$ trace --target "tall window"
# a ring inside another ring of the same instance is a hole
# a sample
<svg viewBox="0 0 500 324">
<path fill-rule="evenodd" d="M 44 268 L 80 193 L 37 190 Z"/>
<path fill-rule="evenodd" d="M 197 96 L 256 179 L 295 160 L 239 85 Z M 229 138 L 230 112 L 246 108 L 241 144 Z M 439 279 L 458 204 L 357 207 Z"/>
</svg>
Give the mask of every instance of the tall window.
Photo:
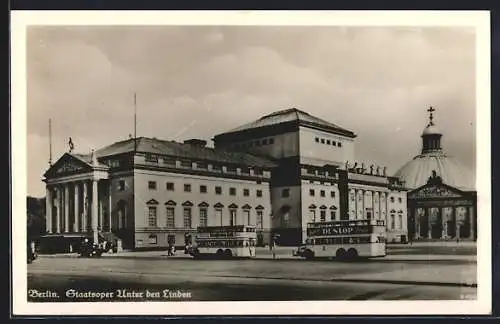
<svg viewBox="0 0 500 324">
<path fill-rule="evenodd" d="M 257 228 L 261 228 L 262 230 L 263 226 L 263 211 L 261 210 L 257 210 L 256 215 L 257 216 L 256 219 L 256 224 Z"/>
<path fill-rule="evenodd" d="M 118 191 L 124 191 L 125 189 L 125 181 L 123 180 L 119 180 L 118 185 Z"/>
<path fill-rule="evenodd" d="M 184 208 L 183 212 L 184 224 L 184 228 L 192 228 L 192 217 L 191 208 Z"/>
<path fill-rule="evenodd" d="M 151 190 L 156 190 L 157 186 L 157 185 L 156 181 L 148 181 L 148 188 Z"/>
<path fill-rule="evenodd" d="M 262 197 L 262 190 L 258 189 L 257 191 L 256 189 L 256 196 L 258 197 Z"/>
<path fill-rule="evenodd" d="M 323 197 L 325 197 L 325 190 L 321 190 L 320 192 L 320 196 Z"/>
<path fill-rule="evenodd" d="M 316 220 L 316 214 L 314 209 L 310 209 L 310 214 L 309 218 L 310 216 L 310 221 L 313 222 L 317 221 Z"/>
<path fill-rule="evenodd" d="M 395 215 L 393 214 L 391 214 L 391 229 L 395 229 Z"/>
<path fill-rule="evenodd" d="M 330 194 L 331 198 L 334 198 L 335 196 L 335 191 L 331 191 Z"/>
<path fill-rule="evenodd" d="M 222 188 L 220 186 L 216 186 L 215 188 L 215 192 L 217 195 L 221 195 L 222 193 Z"/>
<path fill-rule="evenodd" d="M 289 212 L 285 212 L 283 215 L 283 227 L 288 228 L 289 226 L 290 215 Z"/>
<path fill-rule="evenodd" d="M 229 193 L 231 196 L 235 196 L 236 194 L 236 188 L 229 188 Z"/>
<path fill-rule="evenodd" d="M 176 228 L 175 227 L 175 209 L 172 207 L 167 207 L 166 210 L 166 227 L 170 229 Z"/>
<path fill-rule="evenodd" d="M 158 163 L 158 156 L 153 154 L 146 154 L 145 157 L 145 161 L 147 162 Z"/>
<path fill-rule="evenodd" d="M 191 192 L 191 185 L 189 184 L 184 184 L 184 191 L 187 192 Z"/>
<path fill-rule="evenodd" d="M 309 192 L 310 196 L 315 196 L 315 190 L 314 189 L 310 189 Z"/>
<path fill-rule="evenodd" d="M 148 209 L 148 226 L 151 227 L 156 227 L 157 225 L 157 208 L 153 206 L 149 206 Z"/>
<path fill-rule="evenodd" d="M 200 193 L 207 193 L 207 186 L 205 185 L 200 185 Z"/>
<path fill-rule="evenodd" d="M 321 210 L 320 213 L 320 220 L 321 222 L 325 222 L 326 220 L 326 212 L 325 210 Z"/>
<path fill-rule="evenodd" d="M 249 196 L 250 194 L 250 193 L 249 189 L 243 189 L 243 195 L 245 196 Z"/>
<path fill-rule="evenodd" d="M 244 210 L 243 213 L 243 218 L 247 225 L 252 225 L 251 222 L 250 215 L 250 211 L 248 210 Z"/>
<path fill-rule="evenodd" d="M 199 210 L 201 211 L 200 212 L 199 225 L 202 226 L 207 226 L 208 219 L 207 218 L 207 209 L 203 208 Z"/>
<path fill-rule="evenodd" d="M 166 185 L 166 190 L 170 191 L 174 191 L 174 183 L 172 182 L 167 182 Z"/>
<path fill-rule="evenodd" d="M 236 225 L 236 210 L 232 209 L 230 211 L 230 224 L 228 225 L 232 226 Z"/>
<path fill-rule="evenodd" d="M 216 209 L 215 212 L 215 218 L 216 222 L 222 226 L 223 224 L 223 214 L 222 209 Z"/>
<path fill-rule="evenodd" d="M 285 198 L 290 196 L 290 189 L 286 188 L 287 189 L 283 189 L 282 192 L 282 197 Z"/>
<path fill-rule="evenodd" d="M 336 211 L 330 211 L 330 213 L 331 221 L 335 221 L 336 219 Z"/>
<path fill-rule="evenodd" d="M 403 229 L 403 220 L 402 215 L 397 216 L 399 217 L 399 229 Z"/>
</svg>

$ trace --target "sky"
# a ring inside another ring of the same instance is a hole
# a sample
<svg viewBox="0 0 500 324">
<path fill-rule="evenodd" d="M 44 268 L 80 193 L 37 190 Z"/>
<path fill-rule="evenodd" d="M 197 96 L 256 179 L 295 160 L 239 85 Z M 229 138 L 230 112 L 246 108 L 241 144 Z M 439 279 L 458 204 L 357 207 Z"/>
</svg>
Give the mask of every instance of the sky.
<svg viewBox="0 0 500 324">
<path fill-rule="evenodd" d="M 427 110 L 431 104 L 436 109 L 434 120 L 443 134 L 442 144 L 446 152 L 471 170 L 475 171 L 475 116 L 476 106 L 475 35 L 472 29 L 444 27 L 422 27 L 255 26 L 69 27 L 29 27 L 27 34 L 27 103 L 28 195 L 40 197 L 45 196 L 45 186 L 41 180 L 48 167 L 49 153 L 48 119 L 52 119 L 53 162 L 68 150 L 68 137 L 72 138 L 76 153 L 86 153 L 127 138 L 134 132 L 134 92 L 137 93 L 137 135 L 179 141 L 191 138 L 200 138 L 210 141 L 213 136 L 259 118 L 274 111 L 295 107 L 357 133 L 356 160 L 386 166 L 389 174 L 393 174 L 421 150 L 421 134 L 428 121 Z"/>
</svg>

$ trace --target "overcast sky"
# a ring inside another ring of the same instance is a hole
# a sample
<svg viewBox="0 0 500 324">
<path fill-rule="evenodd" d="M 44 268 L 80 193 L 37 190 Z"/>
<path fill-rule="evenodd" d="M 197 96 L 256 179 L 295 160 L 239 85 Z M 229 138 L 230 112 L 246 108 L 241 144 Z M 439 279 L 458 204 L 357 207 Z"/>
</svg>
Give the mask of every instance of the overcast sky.
<svg viewBox="0 0 500 324">
<path fill-rule="evenodd" d="M 435 121 L 443 133 L 444 150 L 473 171 L 475 167 L 475 38 L 472 30 L 453 28 L 436 28 L 284 27 L 29 27 L 27 37 L 28 105 L 28 195 L 45 196 L 45 187 L 41 179 L 48 166 L 49 145 L 48 136 L 48 119 L 52 118 L 53 144 L 53 161 L 57 160 L 67 149 L 68 137 L 72 137 L 77 153 L 86 153 L 126 138 L 133 132 L 133 92 L 137 92 L 138 118 L 138 135 L 181 141 L 188 138 L 211 139 L 215 134 L 231 129 L 277 110 L 295 107 L 356 132 L 356 159 L 385 166 L 391 174 L 421 151 L 421 133 L 427 122 L 427 110 L 430 104 L 436 108 Z"/>
</svg>

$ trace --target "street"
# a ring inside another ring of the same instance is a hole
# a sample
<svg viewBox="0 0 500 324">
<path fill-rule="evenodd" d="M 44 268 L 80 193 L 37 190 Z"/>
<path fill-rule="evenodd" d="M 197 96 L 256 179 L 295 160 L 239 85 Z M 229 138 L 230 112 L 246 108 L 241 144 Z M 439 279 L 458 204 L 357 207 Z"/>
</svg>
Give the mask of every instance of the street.
<svg viewBox="0 0 500 324">
<path fill-rule="evenodd" d="M 468 248 L 455 249 L 455 256 L 451 252 L 451 247 L 437 247 L 437 255 L 425 254 L 433 251 L 427 247 L 391 247 L 386 258 L 366 260 L 355 262 L 342 262 L 327 260 L 306 261 L 288 256 L 288 251 L 277 255 L 277 261 L 261 250 L 262 258 L 251 260 L 194 260 L 181 254 L 177 257 L 167 257 L 165 252 L 132 252 L 103 257 L 99 259 L 88 259 L 71 256 L 51 257 L 42 255 L 32 264 L 28 265 L 28 301 L 126 301 L 150 300 L 162 301 L 171 300 L 216 301 L 275 300 L 454 300 L 476 298 L 476 271 L 475 250 Z"/>
</svg>

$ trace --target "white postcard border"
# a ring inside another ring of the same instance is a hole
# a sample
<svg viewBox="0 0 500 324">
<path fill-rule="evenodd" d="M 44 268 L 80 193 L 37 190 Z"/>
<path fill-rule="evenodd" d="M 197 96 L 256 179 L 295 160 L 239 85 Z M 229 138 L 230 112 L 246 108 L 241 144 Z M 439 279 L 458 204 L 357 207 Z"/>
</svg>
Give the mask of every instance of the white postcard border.
<svg viewBox="0 0 500 324">
<path fill-rule="evenodd" d="M 241 315 L 365 315 L 488 314 L 491 310 L 491 223 L 490 106 L 490 16 L 488 11 L 119 11 L 11 11 L 11 85 L 12 201 L 12 305 L 14 315 Z M 26 27 L 35 25 L 71 26 L 82 25 L 143 25 L 282 25 L 403 26 L 459 26 L 475 28 L 477 45 L 476 49 L 477 125 L 476 143 L 477 151 L 477 213 L 481 219 L 478 223 L 477 259 L 478 269 L 478 299 L 474 301 L 467 300 L 459 301 L 290 301 L 268 302 L 124 302 L 82 303 L 28 303 L 26 296 L 27 287 L 26 242 L 27 145 L 26 116 L 27 107 L 26 62 Z"/>
</svg>

